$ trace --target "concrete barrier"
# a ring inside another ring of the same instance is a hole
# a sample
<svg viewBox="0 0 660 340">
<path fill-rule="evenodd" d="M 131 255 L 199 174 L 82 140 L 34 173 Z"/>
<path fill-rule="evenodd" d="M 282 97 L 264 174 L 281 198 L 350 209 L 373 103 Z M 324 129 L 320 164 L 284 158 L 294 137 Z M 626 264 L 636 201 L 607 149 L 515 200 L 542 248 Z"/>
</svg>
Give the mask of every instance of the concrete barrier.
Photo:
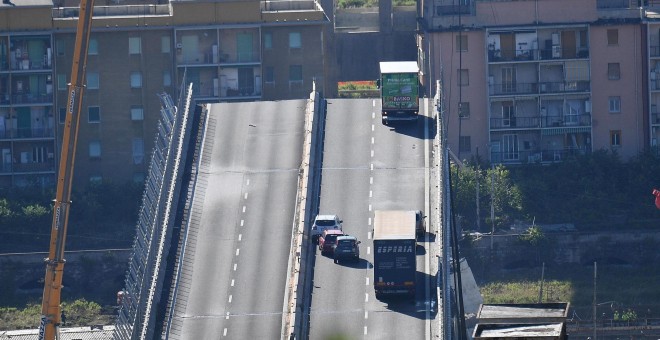
<svg viewBox="0 0 660 340">
<path fill-rule="evenodd" d="M 298 189 L 296 197 L 296 205 L 288 269 L 288 281 L 284 299 L 285 304 L 283 312 L 282 332 L 281 339 L 291 339 L 302 338 L 304 321 L 303 307 L 305 302 L 307 279 L 305 273 L 307 261 L 302 260 L 307 257 L 307 251 L 304 246 L 307 242 L 304 237 L 306 224 L 313 218 L 313 210 L 314 194 L 317 181 L 315 179 L 317 175 L 315 170 L 316 150 L 313 146 L 318 145 L 319 132 L 318 121 L 321 99 L 319 94 L 314 87 L 307 104 L 305 115 L 303 148 L 301 165 L 299 171 Z"/>
</svg>

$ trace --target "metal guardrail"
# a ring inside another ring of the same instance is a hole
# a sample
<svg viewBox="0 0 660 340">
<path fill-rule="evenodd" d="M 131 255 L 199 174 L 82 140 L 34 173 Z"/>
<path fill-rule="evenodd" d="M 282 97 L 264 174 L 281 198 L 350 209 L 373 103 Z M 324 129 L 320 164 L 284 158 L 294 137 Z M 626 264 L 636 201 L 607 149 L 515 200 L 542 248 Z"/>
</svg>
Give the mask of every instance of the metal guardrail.
<svg viewBox="0 0 660 340">
<path fill-rule="evenodd" d="M 188 91 L 181 91 L 186 96 L 185 107 L 179 110 L 168 94 L 160 95 L 162 109 L 154 148 L 143 195 L 142 204 L 136 228 L 136 235 L 125 283 L 124 293 L 120 302 L 114 336 L 114 340 L 143 339 L 152 339 L 155 321 L 153 317 L 158 300 L 165 259 L 169 250 L 168 239 L 171 235 L 178 193 L 178 184 L 183 168 L 180 163 L 184 143 L 188 130 L 186 129 L 192 93 L 190 86 Z"/>
</svg>

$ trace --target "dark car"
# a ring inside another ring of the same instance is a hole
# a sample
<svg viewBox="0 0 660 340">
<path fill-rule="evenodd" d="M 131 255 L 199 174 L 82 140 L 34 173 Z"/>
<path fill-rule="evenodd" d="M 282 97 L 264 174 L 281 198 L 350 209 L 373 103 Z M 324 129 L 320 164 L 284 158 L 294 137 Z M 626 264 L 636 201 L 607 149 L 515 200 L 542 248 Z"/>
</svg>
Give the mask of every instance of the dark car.
<svg viewBox="0 0 660 340">
<path fill-rule="evenodd" d="M 359 246 L 358 246 L 361 242 L 356 239 L 356 237 L 347 235 L 337 237 L 336 245 L 334 251 L 333 257 L 335 263 L 345 260 L 359 261 L 360 256 L 359 251 Z"/>
<path fill-rule="evenodd" d="M 428 216 L 424 216 L 422 211 L 421 210 L 417 210 L 416 212 L 415 210 L 416 220 L 416 233 L 417 237 L 422 237 L 426 233 L 425 222 L 425 218 Z"/>
<path fill-rule="evenodd" d="M 336 245 L 337 239 L 340 236 L 344 235 L 342 230 L 336 229 L 325 229 L 321 235 L 318 240 L 319 244 L 319 249 L 321 252 L 321 254 L 325 254 L 329 253 L 332 254 Z"/>
</svg>

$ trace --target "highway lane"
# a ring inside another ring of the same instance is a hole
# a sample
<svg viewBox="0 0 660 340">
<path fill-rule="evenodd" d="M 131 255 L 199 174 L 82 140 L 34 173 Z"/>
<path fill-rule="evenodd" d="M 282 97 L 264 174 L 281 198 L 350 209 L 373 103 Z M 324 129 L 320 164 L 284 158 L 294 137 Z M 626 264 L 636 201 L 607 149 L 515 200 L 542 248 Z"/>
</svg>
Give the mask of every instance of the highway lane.
<svg viewBox="0 0 660 340">
<path fill-rule="evenodd" d="M 326 125 L 320 205 L 320 213 L 337 213 L 344 221 L 344 231 L 361 239 L 361 259 L 358 263 L 334 264 L 332 260 L 316 251 L 316 258 L 310 315 L 310 339 L 326 339 L 332 336 L 344 336 L 350 339 L 364 338 L 369 339 L 424 339 L 426 332 L 426 314 L 417 312 L 419 306 L 415 303 L 427 301 L 423 282 L 428 276 L 420 273 L 418 280 L 419 287 L 415 299 L 376 300 L 373 290 L 373 243 L 371 239 L 373 227 L 373 211 L 377 209 L 424 209 L 424 119 L 415 124 L 398 125 L 394 128 L 380 125 L 380 103 L 371 99 L 337 99 L 329 101 Z M 424 247 L 418 247 L 418 271 L 424 272 Z"/>
<path fill-rule="evenodd" d="M 202 155 L 202 163 L 193 206 L 197 213 L 191 223 L 184 261 L 190 266 L 183 268 L 170 339 L 275 339 L 280 337 L 287 270 L 298 177 L 302 149 L 305 100 L 288 101 L 248 103 L 227 103 L 211 105 Z"/>
</svg>

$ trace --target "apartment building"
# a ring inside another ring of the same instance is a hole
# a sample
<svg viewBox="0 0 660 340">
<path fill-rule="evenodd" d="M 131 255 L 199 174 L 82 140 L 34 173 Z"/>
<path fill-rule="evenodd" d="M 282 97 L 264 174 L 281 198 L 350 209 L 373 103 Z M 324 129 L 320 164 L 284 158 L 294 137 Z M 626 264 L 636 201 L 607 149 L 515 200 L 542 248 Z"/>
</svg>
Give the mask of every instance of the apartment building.
<svg viewBox="0 0 660 340">
<path fill-rule="evenodd" d="M 323 43 L 329 21 L 320 5 L 314 0 L 292 1 L 141 1 L 109 0 L 95 3 L 93 26 L 89 45 L 86 84 L 80 121 L 76 155 L 75 186 L 81 187 L 90 182 L 109 181 L 122 184 L 128 181 L 140 182 L 144 179 L 154 141 L 160 109 L 159 94 L 167 93 L 176 99 L 182 83 L 193 83 L 193 97 L 198 102 L 246 101 L 307 98 L 315 80 L 317 89 L 323 89 L 325 64 Z M 54 185 L 65 113 L 79 1 L 62 1 L 28 0 L 0 5 L 0 187 L 24 186 L 34 184 L 49 188 Z"/>
<path fill-rule="evenodd" d="M 448 142 L 451 149 L 463 159 L 475 157 L 496 164 L 549 163 L 600 150 L 609 150 L 627 159 L 655 146 L 660 132 L 657 108 L 660 98 L 660 84 L 656 84 L 655 70 L 660 72 L 659 25 L 653 22 L 654 7 L 660 4 L 653 1 L 605 0 L 527 0 L 513 1 L 491 0 L 433 0 L 422 4 L 424 33 L 419 36 L 419 45 L 424 47 L 419 55 L 425 82 L 434 94 L 437 79 L 441 81 L 449 133 Z"/>
</svg>

